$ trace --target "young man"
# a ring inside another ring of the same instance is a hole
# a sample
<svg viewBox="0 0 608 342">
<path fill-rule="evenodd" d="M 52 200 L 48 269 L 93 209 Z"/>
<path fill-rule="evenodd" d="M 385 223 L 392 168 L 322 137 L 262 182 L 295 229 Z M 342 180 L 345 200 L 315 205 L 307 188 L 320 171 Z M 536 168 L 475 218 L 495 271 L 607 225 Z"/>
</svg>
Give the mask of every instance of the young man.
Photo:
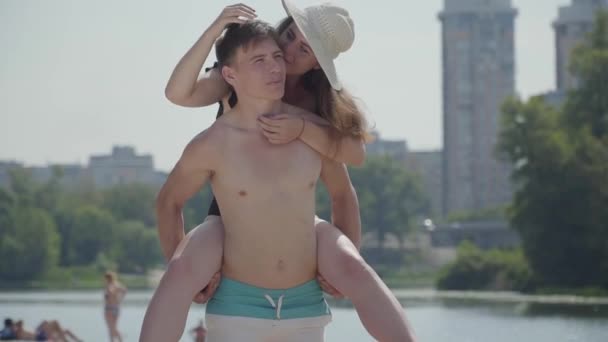
<svg viewBox="0 0 608 342">
<path fill-rule="evenodd" d="M 316 233 L 314 228 L 315 206 L 315 185 L 323 170 L 323 160 L 318 153 L 299 140 L 280 145 L 272 145 L 262 134 L 258 121 L 260 116 L 284 113 L 303 116 L 309 114 L 300 109 L 281 102 L 284 93 L 285 63 L 273 27 L 260 21 L 251 21 L 245 24 L 230 26 L 215 47 L 223 78 L 234 88 L 239 100 L 236 106 L 222 116 L 208 129 L 196 136 L 188 145 L 160 192 L 158 202 L 161 243 L 166 255 L 176 248 L 184 233 L 181 207 L 209 180 L 221 206 L 225 235 L 222 268 L 223 278 L 217 291 L 207 306 L 207 341 L 322 341 L 325 327 L 332 318 L 316 279 L 317 271 Z M 146 336 L 143 328 L 140 341 L 176 341 L 180 336 L 160 336 L 158 331 L 152 336 Z M 171 313 L 173 319 L 184 319 L 191 301 L 192 296 L 179 305 L 183 312 Z M 199 289 L 182 289 L 194 293 Z"/>
</svg>

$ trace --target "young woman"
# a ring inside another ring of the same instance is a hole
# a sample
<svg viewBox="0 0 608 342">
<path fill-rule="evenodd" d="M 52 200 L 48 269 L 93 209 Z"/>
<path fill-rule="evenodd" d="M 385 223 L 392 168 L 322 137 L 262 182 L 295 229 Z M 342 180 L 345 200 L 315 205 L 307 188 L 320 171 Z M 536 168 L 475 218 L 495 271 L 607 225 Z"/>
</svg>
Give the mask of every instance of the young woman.
<svg viewBox="0 0 608 342">
<path fill-rule="evenodd" d="M 104 316 L 110 335 L 110 341 L 122 341 L 122 337 L 117 328 L 117 323 L 120 310 L 120 305 L 127 291 L 126 287 L 120 283 L 117 276 L 114 272 L 109 271 L 104 274 L 104 278 L 106 283 L 104 291 Z"/>
<path fill-rule="evenodd" d="M 263 133 L 271 143 L 280 144 L 299 139 L 328 159 L 331 177 L 323 180 L 332 199 L 332 224 L 316 219 L 319 280 L 323 288 L 331 294 L 347 296 L 353 303 L 365 328 L 372 336 L 381 341 L 414 341 L 413 337 L 400 304 L 373 270 L 362 258 L 358 252 L 360 241 L 360 223 L 358 202 L 344 163 L 359 165 L 364 161 L 365 120 L 351 96 L 343 89 L 337 77 L 333 61 L 339 54 L 349 49 L 354 41 L 354 24 L 345 9 L 328 4 L 313 6 L 300 10 L 287 1 L 282 1 L 288 16 L 278 27 L 287 70 L 284 101 L 319 115 L 304 120 L 286 115 L 279 115 L 272 118 L 260 118 L 260 126 Z M 171 261 L 148 307 L 141 334 L 153 338 L 156 332 L 171 330 L 179 337 L 184 330 L 185 318 L 181 313 L 171 312 L 171 297 L 177 293 L 194 296 L 198 290 L 208 284 L 208 290 L 196 296 L 195 301 L 204 303 L 213 292 L 219 281 L 219 275 L 214 273 L 221 268 L 223 229 L 219 207 L 214 200 L 204 222 L 187 234 L 174 250 L 164 250 L 165 256 Z M 255 10 L 243 4 L 227 6 L 177 65 L 167 85 L 166 97 L 179 106 L 202 107 L 221 101 L 218 116 L 238 101 L 217 69 L 213 68 L 202 77 L 198 77 L 214 43 L 229 23 L 240 23 L 256 17 Z"/>
</svg>

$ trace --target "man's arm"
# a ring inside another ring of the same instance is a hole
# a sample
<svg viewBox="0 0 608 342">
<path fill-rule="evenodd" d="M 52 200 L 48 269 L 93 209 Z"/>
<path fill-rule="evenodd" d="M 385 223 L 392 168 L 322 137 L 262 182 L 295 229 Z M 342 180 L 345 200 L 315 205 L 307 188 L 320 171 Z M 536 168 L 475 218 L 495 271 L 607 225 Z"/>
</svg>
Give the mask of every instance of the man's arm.
<svg viewBox="0 0 608 342">
<path fill-rule="evenodd" d="M 209 148 L 204 143 L 204 133 L 194 139 L 185 149 L 180 159 L 169 175 L 166 181 L 162 187 L 157 197 L 156 204 L 156 210 L 158 222 L 158 228 L 161 247 L 166 260 L 170 260 L 178 245 L 185 236 L 184 224 L 182 211 L 186 201 L 196 194 L 205 183 L 210 179 L 212 172 L 209 168 L 202 167 L 201 160 L 210 160 Z"/>
<path fill-rule="evenodd" d="M 355 190 L 350 180 L 346 166 L 342 163 L 338 163 L 328 159 L 324 159 L 321 172 L 321 179 L 326 187 L 331 199 L 332 211 L 332 223 L 342 231 L 353 243 L 358 248 L 360 248 L 361 240 L 361 223 L 358 200 Z"/>
<path fill-rule="evenodd" d="M 271 143 L 280 144 L 287 143 L 299 138 L 303 142 L 325 157 L 336 161 L 350 165 L 358 166 L 362 165 L 365 159 L 365 145 L 363 140 L 355 137 L 347 136 L 337 139 L 333 137 L 334 130 L 330 125 L 328 121 L 312 113 L 307 112 L 303 112 L 298 115 L 292 114 L 282 114 L 270 117 L 263 116 L 259 118 L 264 133 Z"/>
</svg>

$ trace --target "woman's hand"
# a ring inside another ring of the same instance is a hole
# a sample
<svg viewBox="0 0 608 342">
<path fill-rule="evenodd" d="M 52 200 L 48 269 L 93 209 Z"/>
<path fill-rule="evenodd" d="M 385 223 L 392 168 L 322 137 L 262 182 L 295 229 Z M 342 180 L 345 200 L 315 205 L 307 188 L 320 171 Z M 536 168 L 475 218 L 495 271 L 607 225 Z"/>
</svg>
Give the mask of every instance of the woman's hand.
<svg viewBox="0 0 608 342">
<path fill-rule="evenodd" d="M 244 4 L 240 3 L 241 4 L 237 4 L 225 7 L 218 17 L 211 25 L 207 30 L 209 32 L 214 35 L 215 39 L 219 37 L 228 24 L 235 23 L 241 24 L 249 20 L 255 19 L 257 16 L 254 9 Z"/>
<path fill-rule="evenodd" d="M 346 297 L 342 294 L 330 284 L 319 274 L 318 273 L 317 278 L 317 279 L 322 290 L 337 299 L 343 299 Z"/>
<path fill-rule="evenodd" d="M 214 294 L 216 290 L 219 285 L 221 278 L 220 272 L 216 272 L 206 287 L 194 296 L 193 302 L 200 304 L 205 304 Z"/>
<path fill-rule="evenodd" d="M 302 117 L 290 114 L 277 114 L 279 115 L 265 116 L 261 116 L 257 119 L 260 125 L 263 133 L 270 143 L 275 144 L 285 144 L 290 142 L 299 138 L 303 131 L 305 126 L 305 121 Z"/>
</svg>

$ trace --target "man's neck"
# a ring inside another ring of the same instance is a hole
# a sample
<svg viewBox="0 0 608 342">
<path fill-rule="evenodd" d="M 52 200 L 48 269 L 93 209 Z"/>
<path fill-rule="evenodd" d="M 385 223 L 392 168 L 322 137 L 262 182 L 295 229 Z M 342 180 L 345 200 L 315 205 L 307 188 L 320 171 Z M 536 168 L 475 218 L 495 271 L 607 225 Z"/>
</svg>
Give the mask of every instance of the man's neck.
<svg viewBox="0 0 608 342">
<path fill-rule="evenodd" d="M 238 97 L 238 101 L 234 109 L 240 116 L 239 120 L 245 128 L 255 129 L 258 125 L 257 120 L 259 116 L 267 114 L 278 114 L 281 110 L 282 104 L 282 100 L 265 100 L 243 97 Z"/>
</svg>

